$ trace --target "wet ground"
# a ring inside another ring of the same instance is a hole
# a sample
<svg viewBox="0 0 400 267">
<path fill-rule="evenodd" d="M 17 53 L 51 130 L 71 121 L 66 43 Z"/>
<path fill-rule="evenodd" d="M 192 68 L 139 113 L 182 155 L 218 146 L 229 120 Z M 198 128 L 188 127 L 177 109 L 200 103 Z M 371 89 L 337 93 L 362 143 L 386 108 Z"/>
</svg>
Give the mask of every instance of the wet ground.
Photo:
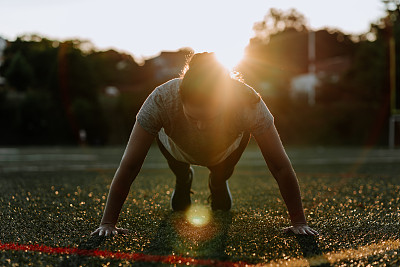
<svg viewBox="0 0 400 267">
<path fill-rule="evenodd" d="M 21 249 L 10 250 L 3 247 L 0 251 L 0 265 L 11 266 L 88 266 L 108 265 L 169 266 L 156 257 L 150 258 L 145 255 L 169 256 L 189 259 L 201 265 L 230 266 L 240 263 L 268 265 L 310 266 L 400 266 L 400 150 L 348 148 L 289 148 L 288 153 L 297 172 L 302 191 L 308 223 L 321 234 L 317 237 L 288 235 L 281 233 L 281 229 L 289 225 L 288 215 L 276 183 L 266 167 L 257 147 L 249 146 L 229 181 L 234 203 L 232 212 L 211 212 L 208 205 L 207 169 L 195 166 L 194 194 L 192 198 L 196 209 L 191 215 L 171 212 L 169 202 L 174 184 L 173 176 L 157 148 L 151 148 L 142 170 L 133 185 L 120 217 L 119 226 L 130 229 L 130 235 L 103 238 L 90 237 L 89 233 L 97 227 L 105 204 L 108 188 L 124 148 L 50 148 L 0 149 L 0 244 L 41 245 L 54 248 L 72 248 L 126 253 L 144 256 L 135 260 L 100 256 L 58 253 L 48 253 L 44 250 L 28 251 Z"/>
</svg>

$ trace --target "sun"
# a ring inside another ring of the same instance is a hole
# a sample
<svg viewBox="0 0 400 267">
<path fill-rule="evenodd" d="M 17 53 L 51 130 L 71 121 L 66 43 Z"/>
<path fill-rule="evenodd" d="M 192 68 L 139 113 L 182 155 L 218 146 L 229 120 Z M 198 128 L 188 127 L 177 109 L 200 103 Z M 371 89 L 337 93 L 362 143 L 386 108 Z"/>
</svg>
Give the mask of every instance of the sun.
<svg viewBox="0 0 400 267">
<path fill-rule="evenodd" d="M 215 51 L 215 55 L 218 61 L 223 65 L 229 70 L 234 70 L 234 69 L 240 62 L 244 57 L 244 52 L 234 52 L 228 49 L 226 50 L 221 50 Z"/>
</svg>

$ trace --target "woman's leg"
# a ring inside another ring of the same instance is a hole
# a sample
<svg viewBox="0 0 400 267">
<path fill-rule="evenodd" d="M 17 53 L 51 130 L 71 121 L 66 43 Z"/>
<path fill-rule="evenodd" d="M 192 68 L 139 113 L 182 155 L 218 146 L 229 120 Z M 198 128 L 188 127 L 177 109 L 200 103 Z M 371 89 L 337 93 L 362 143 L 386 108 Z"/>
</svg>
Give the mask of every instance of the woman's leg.
<svg viewBox="0 0 400 267">
<path fill-rule="evenodd" d="M 186 210 L 191 204 L 190 193 L 193 176 L 193 170 L 190 166 L 190 164 L 176 160 L 168 151 L 161 142 L 157 136 L 157 143 L 161 152 L 167 160 L 168 165 L 176 177 L 176 182 L 175 189 L 172 195 L 171 200 L 171 206 L 173 210 L 178 211 Z"/>
<path fill-rule="evenodd" d="M 209 166 L 208 169 L 210 170 L 209 181 L 209 186 L 211 194 L 211 205 L 213 210 L 230 210 L 232 204 L 232 200 L 227 182 L 227 181 L 232 175 L 235 167 L 248 144 L 251 136 L 250 133 L 244 133 L 243 137 L 240 143 L 238 148 L 234 151 L 222 162 L 214 166 Z"/>
</svg>

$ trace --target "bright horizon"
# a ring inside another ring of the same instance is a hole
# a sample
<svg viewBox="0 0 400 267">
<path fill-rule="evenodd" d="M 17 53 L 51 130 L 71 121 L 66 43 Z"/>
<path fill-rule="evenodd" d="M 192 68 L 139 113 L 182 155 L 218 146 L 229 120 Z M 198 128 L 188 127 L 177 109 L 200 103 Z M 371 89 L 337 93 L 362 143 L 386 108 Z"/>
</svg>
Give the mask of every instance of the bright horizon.
<svg viewBox="0 0 400 267">
<path fill-rule="evenodd" d="M 131 54 L 138 60 L 155 56 L 162 51 L 175 51 L 181 48 L 190 47 L 196 52 L 211 51 L 215 52 L 222 58 L 229 59 L 231 65 L 241 57 L 250 38 L 254 35 L 253 28 L 254 23 L 262 20 L 271 8 L 286 10 L 294 8 L 305 16 L 310 27 L 315 30 L 327 27 L 334 28 L 349 34 L 359 34 L 367 32 L 371 23 L 375 22 L 385 15 L 385 6 L 380 0 L 339 0 L 335 1 L 291 0 L 258 0 L 246 1 L 206 0 L 199 2 L 180 0 L 151 0 L 141 1 L 113 0 L 112 5 L 106 0 L 70 0 L 66 2 L 47 0 L 34 1 L 26 0 L 1 0 L 0 5 L 1 14 L 0 25 L 8 25 L 0 30 L 0 36 L 9 40 L 14 40 L 18 36 L 25 34 L 37 34 L 43 37 L 59 40 L 75 39 L 90 40 L 98 50 L 113 49 Z"/>
</svg>

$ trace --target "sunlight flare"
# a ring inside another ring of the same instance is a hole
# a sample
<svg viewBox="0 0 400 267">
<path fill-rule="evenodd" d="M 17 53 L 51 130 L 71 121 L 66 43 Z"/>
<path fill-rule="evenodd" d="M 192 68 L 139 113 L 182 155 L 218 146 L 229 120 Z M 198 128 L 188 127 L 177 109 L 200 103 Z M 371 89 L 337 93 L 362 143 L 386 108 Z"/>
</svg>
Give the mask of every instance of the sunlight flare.
<svg viewBox="0 0 400 267">
<path fill-rule="evenodd" d="M 240 52 L 237 51 L 233 52 L 232 50 L 228 49 L 226 50 L 219 50 L 215 52 L 216 57 L 218 61 L 230 71 L 234 69 L 240 62 L 243 59 L 244 55 L 244 51 L 240 51 Z"/>
<path fill-rule="evenodd" d="M 193 205 L 186 213 L 186 218 L 188 222 L 194 226 L 199 227 L 203 226 L 209 223 L 210 219 L 210 212 L 206 207 L 199 205 Z"/>
</svg>

